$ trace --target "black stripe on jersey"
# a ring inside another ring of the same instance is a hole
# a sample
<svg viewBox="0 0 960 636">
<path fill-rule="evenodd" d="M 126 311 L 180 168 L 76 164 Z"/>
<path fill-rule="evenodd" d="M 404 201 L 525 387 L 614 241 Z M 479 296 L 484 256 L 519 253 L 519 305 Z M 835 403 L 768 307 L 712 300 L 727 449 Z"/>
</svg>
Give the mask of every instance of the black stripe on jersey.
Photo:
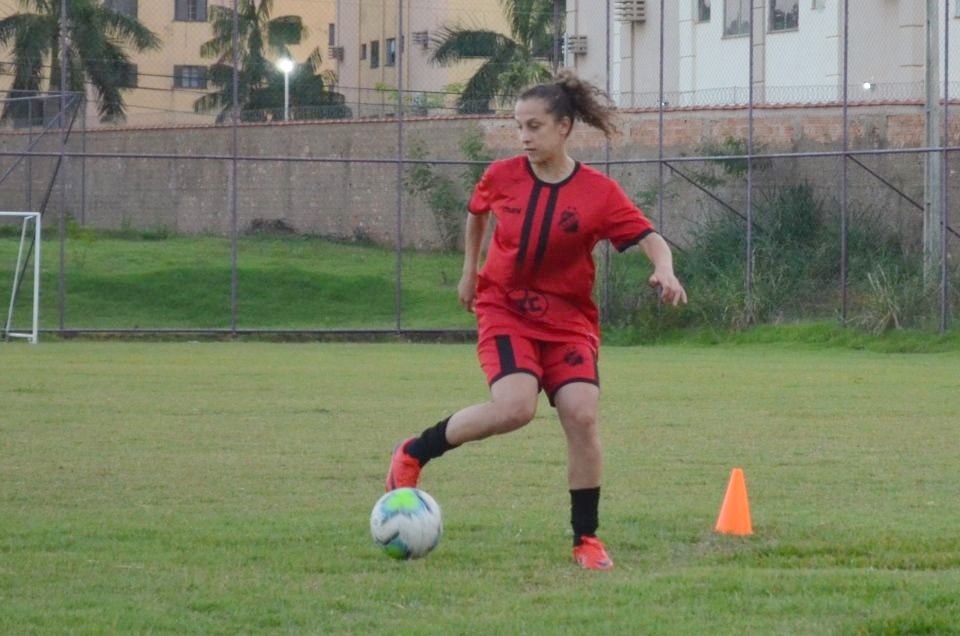
<svg viewBox="0 0 960 636">
<path fill-rule="evenodd" d="M 632 247 L 636 245 L 643 239 L 650 234 L 651 234 L 655 231 L 652 229 L 648 229 L 643 232 L 639 235 L 623 243 L 616 245 L 616 249 L 620 252 L 623 252 Z"/>
<path fill-rule="evenodd" d="M 533 268 L 538 269 L 543 259 L 546 250 L 553 217 L 555 210 L 560 188 L 555 185 L 551 187 L 542 224 L 540 230 L 539 240 L 534 257 Z"/>
<path fill-rule="evenodd" d="M 504 335 L 495 336 L 495 341 L 499 359 L 501 376 L 514 371 L 517 369 L 514 352 L 510 340 L 510 336 Z"/>
<path fill-rule="evenodd" d="M 522 266 L 528 247 L 530 236 L 532 229 L 539 197 L 543 186 L 542 182 L 535 180 L 528 204 L 524 221 L 517 254 L 517 265 Z"/>
</svg>

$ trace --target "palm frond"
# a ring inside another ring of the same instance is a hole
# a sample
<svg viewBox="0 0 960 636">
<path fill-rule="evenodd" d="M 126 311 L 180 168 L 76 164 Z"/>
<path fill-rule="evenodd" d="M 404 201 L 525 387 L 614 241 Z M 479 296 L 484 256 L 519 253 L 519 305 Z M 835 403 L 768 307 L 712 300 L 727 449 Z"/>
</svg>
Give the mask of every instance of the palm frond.
<svg viewBox="0 0 960 636">
<path fill-rule="evenodd" d="M 458 112 L 466 114 L 481 114 L 491 112 L 490 102 L 497 93 L 497 81 L 502 69 L 502 63 L 498 60 L 492 59 L 484 62 L 467 82 L 462 93 L 457 99 L 457 106 Z"/>
<path fill-rule="evenodd" d="M 278 53 L 286 51 L 286 46 L 299 44 L 307 34 L 307 30 L 300 16 L 281 16 L 270 20 L 267 24 L 267 43 L 271 50 Z"/>
<path fill-rule="evenodd" d="M 313 49 L 308 56 L 304 64 L 309 67 L 311 73 L 315 73 L 322 65 L 322 55 L 321 48 L 318 46 Z"/>
<path fill-rule="evenodd" d="M 496 96 L 501 103 L 515 100 L 525 88 L 537 84 L 550 81 L 553 73 L 543 64 L 527 56 L 514 56 L 504 67 L 497 79 L 497 87 Z"/>
<path fill-rule="evenodd" d="M 201 45 L 200 52 L 201 56 L 208 58 L 218 57 L 232 52 L 233 30 L 233 12 L 231 8 L 216 6 L 211 6 L 209 10 L 210 23 L 213 37 Z"/>
<path fill-rule="evenodd" d="M 465 59 L 478 58 L 489 58 L 497 56 L 505 49 L 517 47 L 515 42 L 501 33 L 489 30 L 482 30 L 464 29 L 456 25 L 455 27 L 444 27 L 440 29 L 434 39 L 434 49 L 430 57 L 431 63 L 443 66 L 452 65 Z"/>
<path fill-rule="evenodd" d="M 130 59 L 121 45 L 112 40 L 107 39 L 100 52 L 100 57 L 93 59 L 86 59 L 84 67 L 88 78 L 94 86 L 98 96 L 98 110 L 102 119 L 109 120 L 124 117 L 125 109 L 122 97 L 122 91 L 127 89 L 123 85 L 130 67 Z"/>
<path fill-rule="evenodd" d="M 106 31 L 109 36 L 134 47 L 138 51 L 153 50 L 160 49 L 161 41 L 159 37 L 136 18 L 107 9 L 103 7 L 100 12 L 102 16 L 102 21 Z"/>
</svg>

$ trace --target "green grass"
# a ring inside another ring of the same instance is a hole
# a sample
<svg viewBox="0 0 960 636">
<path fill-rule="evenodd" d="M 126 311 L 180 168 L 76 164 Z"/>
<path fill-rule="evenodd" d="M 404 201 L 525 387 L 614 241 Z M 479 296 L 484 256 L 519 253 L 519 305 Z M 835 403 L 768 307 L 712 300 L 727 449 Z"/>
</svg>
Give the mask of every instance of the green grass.
<svg viewBox="0 0 960 636">
<path fill-rule="evenodd" d="M 66 278 L 64 326 L 68 329 L 92 328 L 107 329 L 225 329 L 231 327 L 231 256 L 229 240 L 210 236 L 179 236 L 159 231 L 101 233 L 72 227 L 65 245 Z M 392 329 L 396 328 L 396 252 L 378 247 L 334 242 L 315 237 L 255 235 L 238 239 L 238 329 Z M 877 337 L 868 333 L 873 323 L 851 311 L 849 329 L 840 329 L 830 317 L 837 300 L 809 310 L 822 321 L 792 324 L 784 318 L 777 324 L 743 330 L 733 328 L 723 320 L 709 318 L 710 311 L 721 314 L 709 292 L 702 297 L 691 291 L 691 305 L 679 310 L 660 311 L 645 282 L 651 268 L 640 253 L 615 256 L 612 272 L 612 319 L 608 321 L 608 341 L 620 344 L 691 341 L 704 344 L 722 342 L 792 341 L 891 351 L 931 351 L 960 348 L 960 329 L 939 337 L 932 318 L 926 330 L 892 330 Z M 475 320 L 456 303 L 456 288 L 462 265 L 462 254 L 405 251 L 402 256 L 401 328 L 406 329 L 473 329 Z M 43 247 L 41 326 L 59 328 L 59 241 L 49 237 Z M 6 308 L 19 236 L 0 226 L 0 307 Z M 30 281 L 26 280 L 13 323 L 21 329 L 30 321 Z M 737 278 L 736 289 L 728 289 L 730 296 L 742 298 L 742 278 Z"/>
<path fill-rule="evenodd" d="M 71 328 L 229 328 L 231 321 L 231 256 L 229 239 L 205 236 L 129 236 L 77 230 L 66 240 L 65 326 Z M 315 238 L 254 236 L 241 238 L 238 249 L 238 328 L 395 328 L 396 252 L 381 248 L 338 243 Z M 464 328 L 473 325 L 472 318 L 460 309 L 454 298 L 462 264 L 462 255 L 406 251 L 403 256 L 402 285 L 402 319 L 404 328 Z M 41 323 L 45 328 L 59 327 L 59 241 L 50 239 L 43 242 Z M 0 296 L 7 300 L 16 256 L 18 236 L 0 235 Z M 18 326 L 29 322 L 29 287 L 24 287 L 16 318 Z"/>
<path fill-rule="evenodd" d="M 517 433 L 455 450 L 427 467 L 422 484 L 444 507 L 446 532 L 438 549 L 422 562 L 394 562 L 381 554 L 368 537 L 369 510 L 379 494 L 391 444 L 465 404 L 486 399 L 486 390 L 470 345 L 50 342 L 0 345 L 4 369 L 0 397 L 0 633 L 261 633 L 878 634 L 960 634 L 960 535 L 957 531 L 957 424 L 960 420 L 960 353 L 894 354 L 788 345 L 608 347 L 602 352 L 602 427 L 607 456 L 600 529 L 618 565 L 611 573 L 581 572 L 570 563 L 564 447 L 555 415 L 544 402 L 533 424 Z M 745 468 L 755 532 L 749 539 L 718 536 L 710 532 L 733 466 Z"/>
<path fill-rule="evenodd" d="M 655 333 L 648 333 L 638 327 L 621 328 L 613 327 L 605 331 L 605 343 L 617 345 L 632 345 L 652 343 L 701 346 L 718 345 L 766 344 L 787 347 L 810 349 L 836 348 L 862 350 L 884 353 L 937 353 L 953 351 L 960 351 L 960 331 L 955 328 L 941 334 L 934 332 L 911 329 L 892 330 L 881 334 L 874 334 L 852 327 L 845 327 L 836 322 L 801 322 L 791 324 L 761 325 L 745 330 L 728 330 L 705 328 L 663 330 Z"/>
</svg>

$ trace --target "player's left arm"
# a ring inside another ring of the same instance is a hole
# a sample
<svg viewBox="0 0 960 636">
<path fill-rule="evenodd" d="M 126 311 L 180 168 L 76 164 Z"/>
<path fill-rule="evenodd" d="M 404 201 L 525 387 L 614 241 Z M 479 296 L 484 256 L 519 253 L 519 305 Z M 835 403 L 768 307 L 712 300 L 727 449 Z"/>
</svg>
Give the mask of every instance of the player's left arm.
<svg viewBox="0 0 960 636">
<path fill-rule="evenodd" d="M 676 306 L 687 303 L 687 293 L 674 272 L 672 253 L 670 247 L 660 234 L 652 232 L 639 241 L 639 246 L 654 266 L 654 271 L 647 281 L 651 287 L 658 288 L 663 302 Z"/>
</svg>

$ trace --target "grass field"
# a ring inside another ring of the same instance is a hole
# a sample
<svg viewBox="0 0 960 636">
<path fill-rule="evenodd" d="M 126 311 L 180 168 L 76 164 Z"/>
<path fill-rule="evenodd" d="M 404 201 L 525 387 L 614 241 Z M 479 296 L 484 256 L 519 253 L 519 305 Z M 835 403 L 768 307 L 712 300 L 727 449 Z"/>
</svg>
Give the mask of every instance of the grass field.
<svg viewBox="0 0 960 636">
<path fill-rule="evenodd" d="M 231 329 L 231 243 L 226 237 L 178 235 L 163 231 L 96 231 L 71 225 L 64 246 L 65 259 L 63 328 L 68 329 Z M 237 258 L 237 329 L 304 330 L 320 329 L 389 330 L 397 328 L 397 255 L 394 250 L 372 245 L 332 241 L 314 236 L 240 235 Z M 706 330 L 708 339 L 715 340 L 714 332 L 735 332 L 754 322 L 734 318 L 745 313 L 740 272 L 717 284 L 687 279 L 692 303 L 680 311 L 660 312 L 645 282 L 651 267 L 640 252 L 614 257 L 609 273 L 607 326 L 613 326 L 612 341 L 632 344 L 649 342 L 652 335 L 688 339 L 694 329 Z M 456 303 L 456 289 L 462 266 L 462 254 L 407 250 L 402 253 L 400 312 L 400 327 L 406 330 L 471 329 L 475 321 Z M 852 289 L 848 324 L 858 329 L 826 334 L 828 340 L 849 339 L 853 330 L 866 333 L 896 324 L 932 334 L 939 329 L 939 305 L 909 296 L 915 283 L 899 279 L 882 299 Z M 776 326 L 815 321 L 836 324 L 840 303 L 838 292 L 828 284 L 815 303 L 782 290 L 787 299 L 759 299 L 757 320 Z M 42 258 L 41 328 L 60 328 L 59 240 L 48 231 Z M 5 316 L 19 240 L 12 227 L 0 225 L 0 300 Z M 26 279 L 12 323 L 21 330 L 31 323 L 31 278 Z M 960 343 L 957 297 L 949 302 L 952 342 Z M 604 294 L 601 272 L 596 294 L 599 305 Z M 790 304 L 804 304 L 802 312 Z"/>
<path fill-rule="evenodd" d="M 888 354 L 793 345 L 606 347 L 601 360 L 603 433 L 607 451 L 600 529 L 618 565 L 611 573 L 582 572 L 571 563 L 562 433 L 545 401 L 532 425 L 515 434 L 455 450 L 427 467 L 422 484 L 444 507 L 446 532 L 437 551 L 421 562 L 393 562 L 378 552 L 368 536 L 369 509 L 379 495 L 392 443 L 487 393 L 470 345 L 62 342 L 0 345 L 0 633 L 46 633 L 765 634 L 960 634 L 960 467 L 957 425 L 960 419 L 960 353 Z M 733 466 L 745 468 L 756 534 L 748 538 L 719 537 L 710 532 Z"/>
<path fill-rule="evenodd" d="M 65 243 L 65 326 L 69 328 L 229 328 L 231 324 L 231 247 L 229 239 L 210 236 L 119 236 L 78 229 Z M 299 329 L 346 328 L 395 328 L 396 253 L 391 249 L 333 242 L 312 237 L 243 236 L 238 244 L 238 327 Z M 404 328 L 469 328 L 473 320 L 454 302 L 462 264 L 462 255 L 407 251 L 403 256 L 401 312 Z M 59 244 L 55 237 L 44 241 L 42 263 L 41 326 L 53 328 L 59 326 Z M 20 235 L 0 235 L 0 297 L 5 317 Z M 23 289 L 15 324 L 29 324 L 30 281 Z"/>
</svg>

